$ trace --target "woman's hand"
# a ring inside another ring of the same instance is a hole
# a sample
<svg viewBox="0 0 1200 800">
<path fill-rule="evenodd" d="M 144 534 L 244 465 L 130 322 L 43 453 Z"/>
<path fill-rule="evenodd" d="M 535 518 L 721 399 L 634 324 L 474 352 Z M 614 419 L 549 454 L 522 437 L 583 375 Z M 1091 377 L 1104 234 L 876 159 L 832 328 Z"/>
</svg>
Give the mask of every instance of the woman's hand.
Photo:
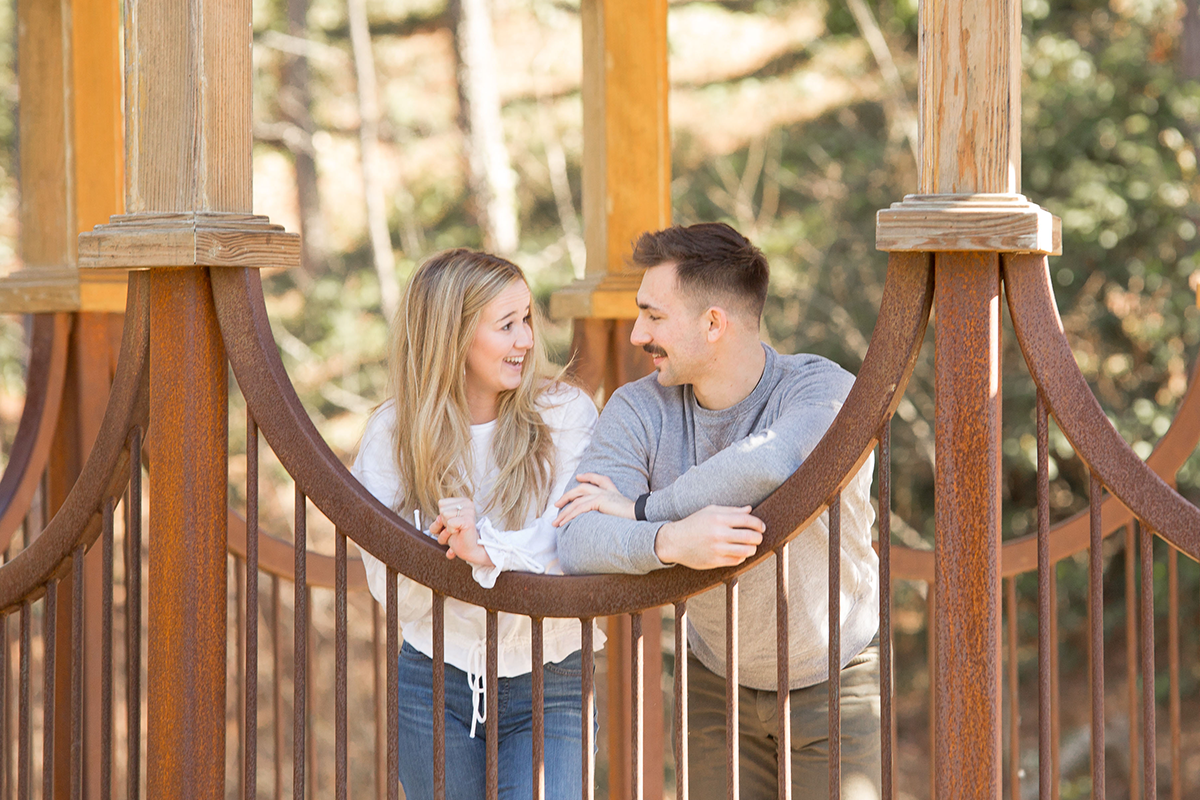
<svg viewBox="0 0 1200 800">
<path fill-rule="evenodd" d="M 562 510 L 552 524 L 556 527 L 560 527 L 578 515 L 587 511 L 593 511 L 634 520 L 634 501 L 623 496 L 608 477 L 594 473 L 583 473 L 576 477 L 581 484 L 565 493 L 554 505 Z"/>
<path fill-rule="evenodd" d="M 430 528 L 430 534 L 437 537 L 439 544 L 448 545 L 447 559 L 458 557 L 474 566 L 489 567 L 494 565 L 486 550 L 479 542 L 474 503 L 470 498 L 452 497 L 439 500 L 439 514 Z"/>
</svg>

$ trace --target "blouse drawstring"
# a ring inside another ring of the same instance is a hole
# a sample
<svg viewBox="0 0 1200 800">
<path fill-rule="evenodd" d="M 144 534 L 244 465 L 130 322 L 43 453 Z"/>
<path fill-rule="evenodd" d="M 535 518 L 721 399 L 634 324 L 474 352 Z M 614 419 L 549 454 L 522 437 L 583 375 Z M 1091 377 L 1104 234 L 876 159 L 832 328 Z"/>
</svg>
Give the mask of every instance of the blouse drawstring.
<svg viewBox="0 0 1200 800">
<path fill-rule="evenodd" d="M 486 722 L 486 642 L 478 639 L 472 646 L 468 653 L 468 667 L 466 671 L 468 685 L 472 692 L 472 703 L 473 709 L 470 738 L 476 738 L 476 724 Z"/>
</svg>

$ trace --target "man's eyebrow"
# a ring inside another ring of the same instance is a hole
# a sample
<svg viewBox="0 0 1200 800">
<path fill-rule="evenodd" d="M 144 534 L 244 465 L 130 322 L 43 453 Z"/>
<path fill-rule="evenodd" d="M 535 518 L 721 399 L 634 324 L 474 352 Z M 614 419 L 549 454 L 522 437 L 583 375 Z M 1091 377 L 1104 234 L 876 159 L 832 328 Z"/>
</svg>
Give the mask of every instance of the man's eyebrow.
<svg viewBox="0 0 1200 800">
<path fill-rule="evenodd" d="M 639 298 L 636 302 L 637 307 L 642 310 L 653 310 L 660 311 L 661 309 L 651 303 L 644 301 Z"/>
</svg>

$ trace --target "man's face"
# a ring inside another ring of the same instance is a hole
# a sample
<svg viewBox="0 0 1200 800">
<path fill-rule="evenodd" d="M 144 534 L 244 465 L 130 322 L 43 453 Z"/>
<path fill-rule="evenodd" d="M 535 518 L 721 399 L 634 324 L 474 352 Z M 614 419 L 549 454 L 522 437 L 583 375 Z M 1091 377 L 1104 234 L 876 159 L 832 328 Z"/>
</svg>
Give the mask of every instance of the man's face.
<svg viewBox="0 0 1200 800">
<path fill-rule="evenodd" d="M 631 343 L 644 349 L 653 356 L 659 384 L 666 386 L 695 383 L 698 378 L 714 367 L 711 363 L 712 354 L 708 345 L 708 324 L 705 318 L 705 310 L 694 299 L 686 296 L 679 288 L 674 263 L 666 262 L 645 270 L 637 296 L 637 303 L 640 310 L 630 338 Z"/>
</svg>

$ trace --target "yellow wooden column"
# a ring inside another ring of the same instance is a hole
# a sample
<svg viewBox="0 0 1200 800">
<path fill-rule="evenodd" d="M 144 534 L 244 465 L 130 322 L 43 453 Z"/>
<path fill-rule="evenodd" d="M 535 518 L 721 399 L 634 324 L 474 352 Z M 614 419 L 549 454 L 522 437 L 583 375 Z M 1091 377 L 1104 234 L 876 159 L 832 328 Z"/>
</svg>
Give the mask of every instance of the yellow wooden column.
<svg viewBox="0 0 1200 800">
<path fill-rule="evenodd" d="M 670 224 L 670 135 L 668 116 L 667 0 L 583 0 L 581 7 L 583 46 L 583 112 L 584 120 L 583 209 L 587 257 L 585 278 L 551 296 L 551 314 L 557 319 L 574 319 L 572 350 L 574 374 L 591 390 L 609 394 L 618 386 L 653 371 L 648 355 L 629 343 L 641 273 L 628 267 L 633 241 L 643 232 L 662 229 Z M 640 744 L 632 729 L 632 624 L 628 615 L 608 619 L 608 729 L 610 797 L 661 797 L 664 730 L 662 725 L 660 613 L 656 608 L 643 614 L 642 639 L 643 664 Z M 633 751 L 641 745 L 636 776 Z"/>
</svg>

